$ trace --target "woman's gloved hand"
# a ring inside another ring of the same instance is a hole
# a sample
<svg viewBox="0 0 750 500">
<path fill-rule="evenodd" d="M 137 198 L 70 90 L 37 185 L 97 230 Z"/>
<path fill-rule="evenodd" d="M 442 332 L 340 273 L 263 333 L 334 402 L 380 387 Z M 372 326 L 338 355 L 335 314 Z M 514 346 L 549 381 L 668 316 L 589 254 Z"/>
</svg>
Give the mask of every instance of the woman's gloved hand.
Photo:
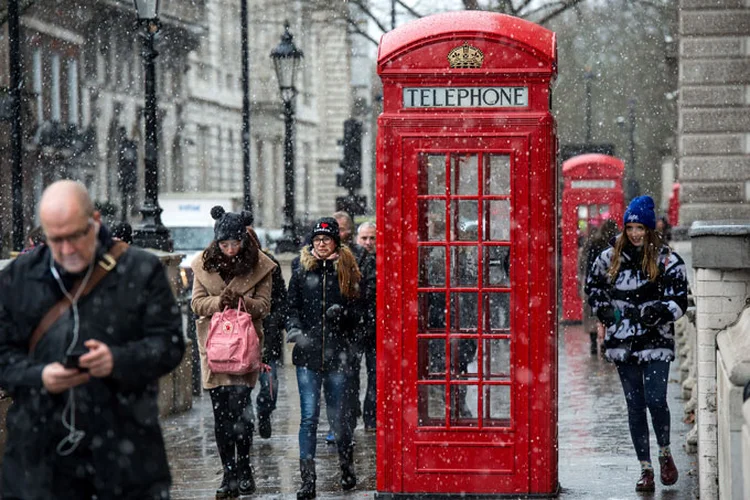
<svg viewBox="0 0 750 500">
<path fill-rule="evenodd" d="M 619 323 L 620 319 L 620 311 L 616 309 L 610 305 L 605 305 L 598 308 L 596 313 L 597 317 L 605 326 L 610 327 Z"/>
<path fill-rule="evenodd" d="M 344 307 L 339 304 L 332 304 L 326 311 L 326 317 L 332 320 L 336 320 L 340 319 L 344 312 Z"/>
<path fill-rule="evenodd" d="M 303 348 L 310 344 L 310 339 L 304 334 L 300 328 L 292 328 L 287 330 L 287 343 L 295 343 L 302 348 Z"/>
<path fill-rule="evenodd" d="M 230 308 L 234 308 L 238 307 L 240 298 L 243 297 L 239 293 L 227 287 L 223 289 L 220 298 L 220 305 L 222 310 L 226 307 Z"/>
<path fill-rule="evenodd" d="M 673 314 L 666 305 L 661 302 L 658 302 L 644 307 L 641 313 L 641 320 L 644 325 L 649 326 L 656 326 L 668 323 L 674 319 Z"/>
</svg>

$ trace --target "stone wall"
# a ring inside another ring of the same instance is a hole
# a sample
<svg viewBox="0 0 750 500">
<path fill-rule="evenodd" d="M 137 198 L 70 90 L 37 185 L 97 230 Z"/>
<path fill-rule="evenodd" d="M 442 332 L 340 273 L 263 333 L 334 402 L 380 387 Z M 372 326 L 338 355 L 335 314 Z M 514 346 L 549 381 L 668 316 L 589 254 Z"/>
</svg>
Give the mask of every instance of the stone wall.
<svg viewBox="0 0 750 500">
<path fill-rule="evenodd" d="M 678 132 L 679 154 L 679 181 L 681 185 L 680 225 L 689 226 L 694 220 L 750 219 L 750 119 L 750 4 L 744 0 L 725 0 L 708 2 L 704 0 L 680 0 L 679 13 L 679 128 Z"/>
<path fill-rule="evenodd" d="M 695 222 L 691 229 L 693 267 L 695 268 L 695 289 L 697 340 L 696 360 L 697 364 L 697 391 L 698 461 L 700 493 L 701 498 L 720 498 L 719 476 L 726 481 L 731 481 L 732 465 L 732 453 L 726 446 L 734 439 L 730 435 L 732 428 L 737 429 L 737 423 L 730 415 L 731 402 L 734 398 L 727 378 L 727 365 L 725 361 L 729 347 L 717 355 L 717 335 L 735 322 L 750 296 L 750 224 L 728 224 Z M 722 379 L 722 398 L 717 400 L 717 376 Z M 725 481 L 722 496 L 732 488 Z M 719 438 L 725 440 L 720 449 Z M 737 363 L 729 362 L 730 367 Z"/>
</svg>

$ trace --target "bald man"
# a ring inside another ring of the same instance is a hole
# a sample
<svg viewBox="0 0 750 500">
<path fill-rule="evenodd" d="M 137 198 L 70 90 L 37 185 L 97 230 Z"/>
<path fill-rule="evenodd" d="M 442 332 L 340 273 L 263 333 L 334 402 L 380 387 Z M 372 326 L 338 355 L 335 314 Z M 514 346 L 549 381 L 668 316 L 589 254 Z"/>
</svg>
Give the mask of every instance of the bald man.
<svg viewBox="0 0 750 500">
<path fill-rule="evenodd" d="M 7 442 L 2 467 L 2 498 L 28 500 L 57 498 L 144 499 L 168 499 L 171 479 L 158 418 L 157 397 L 158 379 L 178 366 L 184 351 L 181 317 L 159 259 L 147 252 L 114 241 L 94 207 L 84 185 L 71 181 L 57 181 L 45 190 L 39 204 L 39 216 L 47 243 L 15 259 L 0 274 L 0 386 L 14 398 L 7 416 Z M 44 316 L 61 302 L 68 306 L 57 319 L 53 319 L 32 349 L 31 338 Z M 96 282 L 87 294 L 77 292 Z"/>
</svg>

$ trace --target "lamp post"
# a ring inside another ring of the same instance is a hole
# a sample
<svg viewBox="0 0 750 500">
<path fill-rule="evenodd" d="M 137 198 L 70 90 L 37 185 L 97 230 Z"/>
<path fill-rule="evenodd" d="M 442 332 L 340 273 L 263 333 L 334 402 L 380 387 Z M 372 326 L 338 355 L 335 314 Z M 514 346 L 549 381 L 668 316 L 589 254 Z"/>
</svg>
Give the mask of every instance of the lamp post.
<svg viewBox="0 0 750 500">
<path fill-rule="evenodd" d="M 591 121 L 592 117 L 591 95 L 591 83 L 594 78 L 594 74 L 591 67 L 587 65 L 585 69 L 584 77 L 585 81 L 585 93 L 586 101 L 585 105 L 586 121 L 586 138 L 585 143 L 590 145 L 592 137 Z"/>
<path fill-rule="evenodd" d="M 304 53 L 294 45 L 292 35 L 287 22 L 279 45 L 273 49 L 270 55 L 272 59 L 278 82 L 281 97 L 284 105 L 285 127 L 284 170 L 285 198 L 283 236 L 278 240 L 277 252 L 296 252 L 299 244 L 296 232 L 295 204 L 294 111 L 294 102 L 297 92 L 295 85 L 296 74 Z"/>
<path fill-rule="evenodd" d="M 627 167 L 626 196 L 628 202 L 639 195 L 640 188 L 636 176 L 636 161 L 635 138 L 636 117 L 635 116 L 635 106 L 636 102 L 634 98 L 628 99 L 628 116 L 627 120 L 628 124 L 629 148 L 629 155 Z M 618 116 L 616 121 L 621 130 L 625 129 L 626 118 L 622 116 Z"/>
<path fill-rule="evenodd" d="M 250 113 L 249 90 L 249 62 L 248 39 L 248 0 L 240 0 L 241 6 L 241 55 L 242 59 L 241 63 L 242 83 L 242 133 L 241 137 L 242 141 L 243 161 L 243 209 L 253 215 L 253 208 L 251 192 L 250 146 Z"/>
<path fill-rule="evenodd" d="M 20 48 L 19 0 L 9 0 L 8 7 L 9 66 L 10 80 L 11 126 L 11 142 L 10 146 L 11 152 L 12 176 L 11 182 L 12 188 L 12 246 L 15 251 L 20 251 L 23 247 L 24 232 L 23 201 L 22 131 L 22 113 L 21 100 L 23 85 L 22 66 Z"/>
<path fill-rule="evenodd" d="M 159 54 L 155 49 L 155 39 L 160 28 L 158 17 L 159 0 L 133 0 L 137 11 L 139 23 L 145 25 L 146 29 L 143 35 L 143 50 L 142 54 L 145 80 L 144 93 L 145 140 L 144 163 L 145 191 L 144 202 L 141 208 L 142 220 L 133 233 L 133 241 L 135 245 L 171 252 L 173 244 L 168 229 L 163 225 L 160 215 L 162 211 L 158 203 L 158 165 L 157 110 L 155 59 Z"/>
</svg>

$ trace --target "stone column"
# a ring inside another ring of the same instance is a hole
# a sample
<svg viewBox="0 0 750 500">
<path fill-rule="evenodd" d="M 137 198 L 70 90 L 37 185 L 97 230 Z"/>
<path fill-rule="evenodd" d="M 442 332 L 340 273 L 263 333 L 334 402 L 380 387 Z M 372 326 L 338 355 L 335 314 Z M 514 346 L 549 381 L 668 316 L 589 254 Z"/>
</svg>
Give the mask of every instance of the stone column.
<svg viewBox="0 0 750 500">
<path fill-rule="evenodd" d="M 719 452 L 718 442 L 717 395 L 717 334 L 736 321 L 745 304 L 746 299 L 750 294 L 750 221 L 745 223 L 697 222 L 693 223 L 690 233 L 692 244 L 692 260 L 696 278 L 695 289 L 697 337 L 697 379 L 698 401 L 697 415 L 698 431 L 698 458 L 700 498 L 718 498 Z"/>
<path fill-rule="evenodd" d="M 750 219 L 750 115 L 750 3 L 745 0 L 680 0 L 679 5 L 679 122 L 678 139 L 679 147 L 680 225 L 688 227 L 694 220 Z"/>
</svg>

